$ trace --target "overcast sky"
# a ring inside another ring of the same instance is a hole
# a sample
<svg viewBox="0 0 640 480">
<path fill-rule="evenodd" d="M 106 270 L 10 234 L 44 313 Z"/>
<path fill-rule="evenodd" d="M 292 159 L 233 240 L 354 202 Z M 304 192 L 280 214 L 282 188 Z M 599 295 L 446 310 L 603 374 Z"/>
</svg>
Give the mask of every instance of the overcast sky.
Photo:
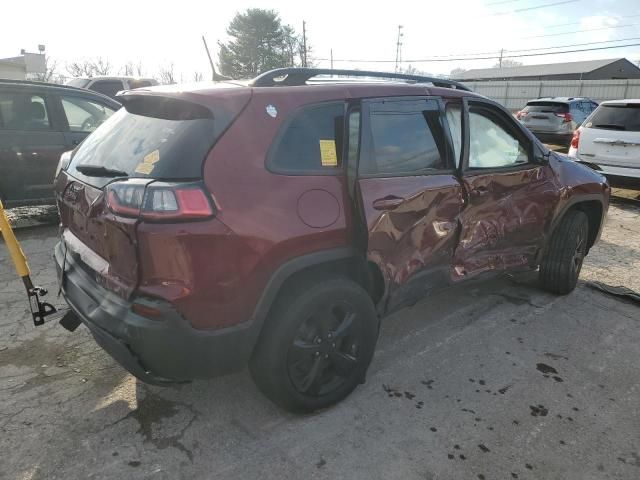
<svg viewBox="0 0 640 480">
<path fill-rule="evenodd" d="M 403 66 L 412 65 L 419 70 L 435 74 L 448 74 L 453 68 L 474 68 L 491 67 L 497 59 L 466 61 L 430 62 L 406 61 L 444 56 L 505 51 L 505 56 L 512 55 L 509 51 L 627 39 L 622 44 L 640 44 L 640 0 L 505 0 L 401 1 L 367 2 L 326 0 L 314 2 L 278 0 L 267 2 L 228 1 L 222 2 L 189 0 L 156 2 L 113 0 L 106 2 L 3 0 L 0 24 L 0 58 L 19 55 L 21 49 L 36 52 L 38 44 L 45 44 L 49 55 L 58 60 L 60 72 L 65 74 L 64 63 L 100 55 L 113 63 L 115 74 L 126 61 L 142 62 L 146 75 L 156 74 L 160 66 L 174 62 L 178 80 L 191 81 L 195 72 L 211 75 L 201 38 L 204 33 L 215 54 L 217 40 L 226 41 L 226 27 L 236 12 L 252 7 L 269 8 L 279 11 L 282 21 L 301 31 L 302 21 L 306 19 L 308 40 L 312 48 L 312 58 L 329 59 L 331 48 L 335 59 L 388 60 L 392 63 L 371 63 L 335 62 L 335 67 L 369 69 L 394 70 L 398 24 L 403 25 Z M 534 57 L 514 58 L 526 64 L 565 62 L 575 60 L 626 57 L 637 63 L 640 59 L 640 45 L 626 48 Z M 616 45 L 609 43 L 563 48 L 567 50 Z M 318 66 L 329 66 L 329 60 L 315 60 Z M 531 7 L 566 2 L 545 8 Z"/>
</svg>

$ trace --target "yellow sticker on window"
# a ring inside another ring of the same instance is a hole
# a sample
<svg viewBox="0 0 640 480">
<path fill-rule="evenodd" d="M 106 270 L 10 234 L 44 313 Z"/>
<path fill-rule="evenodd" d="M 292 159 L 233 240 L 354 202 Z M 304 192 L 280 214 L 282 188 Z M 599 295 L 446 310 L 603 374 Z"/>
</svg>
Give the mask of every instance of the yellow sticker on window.
<svg viewBox="0 0 640 480">
<path fill-rule="evenodd" d="M 148 175 L 149 174 L 153 171 L 154 167 L 154 165 L 149 163 L 139 163 L 135 169 L 135 172 Z"/>
<path fill-rule="evenodd" d="M 319 140 L 320 153 L 321 157 L 321 162 L 322 166 L 330 167 L 334 167 L 338 165 L 337 155 L 336 150 L 335 140 Z"/>
<path fill-rule="evenodd" d="M 156 163 L 160 160 L 160 156 L 159 151 L 157 149 L 152 152 L 146 155 L 143 159 L 143 163 L 152 165 Z"/>
</svg>

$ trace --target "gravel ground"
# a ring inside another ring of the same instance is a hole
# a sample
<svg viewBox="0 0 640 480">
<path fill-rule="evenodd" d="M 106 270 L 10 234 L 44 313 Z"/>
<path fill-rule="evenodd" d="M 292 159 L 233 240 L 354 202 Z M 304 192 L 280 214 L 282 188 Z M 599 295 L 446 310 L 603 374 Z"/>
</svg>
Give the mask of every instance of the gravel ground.
<svg viewBox="0 0 640 480">
<path fill-rule="evenodd" d="M 293 416 L 278 409 L 261 396 L 246 373 L 167 388 L 145 386 L 124 371 L 96 345 L 84 326 L 71 334 L 53 322 L 35 330 L 28 317 L 25 293 L 14 275 L 4 249 L 0 247 L 0 452 L 0 479 L 139 479 L 248 478 L 549 479 L 636 479 L 640 477 L 640 376 L 637 369 L 640 350 L 640 311 L 636 305 L 587 288 L 582 281 L 573 294 L 561 298 L 539 291 L 532 275 L 455 288 L 437 294 L 386 319 L 366 384 L 335 408 L 313 415 Z M 587 257 L 581 278 L 640 289 L 640 204 L 617 200 L 611 206 L 602 240 Z M 35 279 L 51 290 L 50 300 L 56 301 L 55 273 L 50 259 L 57 228 L 49 227 L 19 231 Z"/>
</svg>

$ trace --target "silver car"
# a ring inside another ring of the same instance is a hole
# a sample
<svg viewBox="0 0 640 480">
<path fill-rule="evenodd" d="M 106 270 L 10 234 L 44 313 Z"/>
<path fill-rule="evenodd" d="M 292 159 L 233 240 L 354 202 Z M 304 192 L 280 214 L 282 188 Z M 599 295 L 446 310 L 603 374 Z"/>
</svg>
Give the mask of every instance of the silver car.
<svg viewBox="0 0 640 480">
<path fill-rule="evenodd" d="M 574 132 L 591 113 L 597 108 L 598 104 L 588 98 L 576 97 L 546 97 L 529 101 L 523 110 L 516 114 L 517 119 L 533 133 L 538 138 L 543 142 L 558 145 L 569 146 Z"/>
</svg>

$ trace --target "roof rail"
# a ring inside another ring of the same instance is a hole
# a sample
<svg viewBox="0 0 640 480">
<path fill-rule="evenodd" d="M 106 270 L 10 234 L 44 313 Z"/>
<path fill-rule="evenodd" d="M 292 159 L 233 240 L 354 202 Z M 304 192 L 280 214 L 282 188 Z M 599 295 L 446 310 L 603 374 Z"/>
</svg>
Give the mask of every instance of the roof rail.
<svg viewBox="0 0 640 480">
<path fill-rule="evenodd" d="M 0 84 L 10 84 L 8 83 L 18 84 L 40 86 L 55 87 L 68 89 L 75 90 L 84 90 L 69 85 L 59 84 L 54 83 L 35 80 L 26 80 L 14 79 L 0 78 Z"/>
<path fill-rule="evenodd" d="M 358 77 L 363 77 L 406 80 L 416 83 L 430 83 L 437 87 L 454 88 L 459 90 L 470 91 L 470 89 L 460 83 L 455 81 L 438 78 L 398 73 L 373 71 L 367 71 L 343 69 L 296 68 L 279 68 L 262 73 L 252 80 L 250 85 L 256 87 L 293 86 L 298 86 L 305 85 L 308 80 L 319 75 L 332 75 Z"/>
</svg>

